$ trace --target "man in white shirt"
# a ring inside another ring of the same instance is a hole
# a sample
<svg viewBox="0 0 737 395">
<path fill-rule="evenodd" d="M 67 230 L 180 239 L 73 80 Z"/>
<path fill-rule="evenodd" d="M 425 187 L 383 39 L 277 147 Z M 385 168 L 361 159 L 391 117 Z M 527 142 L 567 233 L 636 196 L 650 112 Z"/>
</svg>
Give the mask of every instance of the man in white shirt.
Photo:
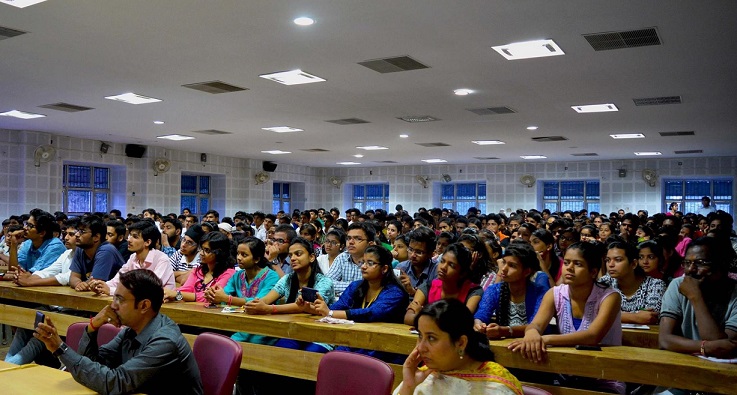
<svg viewBox="0 0 737 395">
<path fill-rule="evenodd" d="M 701 200 L 702 200 L 702 207 L 701 207 L 697 210 L 697 214 L 707 217 L 708 215 L 709 214 L 716 211 L 716 209 L 714 206 L 710 205 L 710 198 L 707 196 L 703 196 Z"/>
</svg>

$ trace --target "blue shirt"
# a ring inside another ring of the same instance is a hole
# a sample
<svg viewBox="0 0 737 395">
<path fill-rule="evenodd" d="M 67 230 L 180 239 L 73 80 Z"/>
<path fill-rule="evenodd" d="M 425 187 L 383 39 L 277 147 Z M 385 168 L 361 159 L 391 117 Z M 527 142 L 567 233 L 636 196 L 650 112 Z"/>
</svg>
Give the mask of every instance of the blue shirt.
<svg viewBox="0 0 737 395">
<path fill-rule="evenodd" d="M 409 276 L 411 283 L 414 288 L 419 288 L 424 282 L 430 283 L 437 278 L 437 261 L 429 259 L 427 265 L 424 269 L 417 277 L 412 269 L 411 261 L 409 260 L 400 263 L 395 267 L 401 270 Z"/>
<path fill-rule="evenodd" d="M 53 237 L 44 241 L 38 249 L 34 248 L 31 240 L 27 240 L 22 243 L 18 251 L 18 263 L 21 268 L 32 273 L 46 268 L 56 261 L 66 250 L 64 244 L 57 238 Z"/>
<path fill-rule="evenodd" d="M 391 282 L 386 284 L 374 301 L 370 305 L 363 307 L 363 298 L 357 298 L 357 292 L 364 280 L 359 280 L 351 283 L 342 294 L 337 302 L 333 303 L 330 307 L 331 310 L 346 310 L 347 319 L 359 322 L 381 322 L 402 323 L 409 302 L 407 293 L 398 284 Z"/>
<path fill-rule="evenodd" d="M 83 249 L 79 247 L 76 248 L 70 270 L 75 273 L 80 273 L 82 281 L 87 281 L 90 277 L 102 280 L 107 281 L 113 278 L 125 263 L 121 255 L 115 247 L 107 242 L 103 242 L 97 250 L 92 260 L 88 259 Z"/>
<path fill-rule="evenodd" d="M 336 296 L 340 296 L 353 281 L 362 280 L 362 276 L 360 266 L 352 260 L 351 255 L 347 252 L 343 252 L 336 257 L 331 265 L 327 276 L 331 278 L 333 282 Z"/>
</svg>

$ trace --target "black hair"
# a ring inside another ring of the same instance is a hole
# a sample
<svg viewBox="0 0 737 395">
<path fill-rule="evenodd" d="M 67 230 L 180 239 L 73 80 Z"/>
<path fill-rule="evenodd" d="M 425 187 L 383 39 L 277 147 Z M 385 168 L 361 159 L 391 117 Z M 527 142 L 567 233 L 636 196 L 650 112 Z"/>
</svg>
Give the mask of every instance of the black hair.
<svg viewBox="0 0 737 395">
<path fill-rule="evenodd" d="M 182 229 L 182 223 L 177 219 L 166 216 L 162 218 L 160 222 L 163 223 L 168 223 L 172 224 L 175 228 L 175 229 L 180 230 Z"/>
<path fill-rule="evenodd" d="M 93 215 L 91 215 L 82 218 L 78 224 L 78 228 L 86 228 L 90 230 L 93 237 L 98 234 L 104 240 L 106 233 L 106 227 L 101 218 Z"/>
<path fill-rule="evenodd" d="M 706 248 L 708 251 L 708 258 L 711 262 L 711 268 L 726 274 L 730 267 L 735 256 L 735 252 L 733 249 L 729 239 L 720 237 L 702 237 L 692 241 L 688 246 L 686 254 L 688 254 L 688 250 L 697 247 Z"/>
<path fill-rule="evenodd" d="M 238 242 L 238 245 L 242 244 L 246 245 L 249 249 L 251 254 L 256 261 L 256 263 L 259 267 L 263 268 L 268 265 L 268 261 L 265 256 L 265 243 L 260 239 L 256 237 L 246 237 Z"/>
<path fill-rule="evenodd" d="M 35 221 L 35 227 L 37 232 L 45 232 L 42 240 L 48 240 L 54 237 L 53 232 L 52 224 L 56 223 L 55 217 L 49 213 L 43 210 L 37 208 L 30 211 L 30 216 L 33 216 Z"/>
<path fill-rule="evenodd" d="M 614 249 L 620 249 L 624 251 L 627 258 L 630 263 L 635 262 L 639 258 L 638 249 L 633 244 L 625 242 L 624 240 L 617 236 L 616 238 L 612 237 L 609 238 L 614 240 L 607 245 L 607 251 Z M 637 263 L 634 270 L 636 277 L 644 277 L 645 275 L 644 269 Z"/>
<path fill-rule="evenodd" d="M 348 227 L 348 231 L 346 233 L 351 230 L 359 229 L 359 230 L 363 231 L 367 238 L 367 242 L 371 242 L 375 241 L 376 233 L 374 226 L 368 223 L 364 222 L 354 222 Z"/>
<path fill-rule="evenodd" d="M 462 275 L 457 285 L 459 288 L 467 279 L 476 284 L 480 283 L 483 275 L 487 273 L 487 268 L 482 265 L 474 265 L 473 262 L 471 250 L 467 249 L 462 243 L 453 243 L 448 246 L 441 256 L 445 256 L 445 254 L 450 253 L 454 255 L 458 263 L 461 274 Z"/>
<path fill-rule="evenodd" d="M 216 262 L 212 274 L 213 278 L 217 278 L 228 269 L 233 267 L 234 263 L 230 251 L 231 248 L 229 239 L 221 233 L 216 231 L 214 232 L 211 231 L 203 235 L 199 244 L 201 247 L 207 241 L 211 250 L 216 256 Z M 209 269 L 208 265 L 203 262 L 199 267 L 202 272 L 203 276 L 208 273 Z"/>
<path fill-rule="evenodd" d="M 338 228 L 332 228 L 327 232 L 326 237 L 326 242 L 327 240 L 327 236 L 332 235 L 338 238 L 341 247 L 345 246 L 346 242 L 346 234 L 342 229 Z"/>
<path fill-rule="evenodd" d="M 286 302 L 287 304 L 295 302 L 300 288 L 298 275 L 293 272 L 288 274 L 289 278 L 287 281 L 290 285 L 290 290 Z M 316 258 L 315 258 L 310 266 L 310 274 L 308 280 L 307 287 L 313 288 L 316 280 L 316 276 L 318 273 L 322 273 Z M 315 252 L 311 242 L 301 237 L 297 237 L 290 242 L 290 247 L 293 245 L 298 244 L 305 248 L 309 255 L 315 255 Z"/>
<path fill-rule="evenodd" d="M 298 236 L 298 235 L 293 226 L 289 224 L 284 224 L 277 226 L 274 233 L 280 232 L 286 234 L 287 238 L 286 242 L 291 244 L 293 240 L 295 240 Z"/>
<path fill-rule="evenodd" d="M 120 284 L 128 290 L 134 296 L 136 305 L 141 301 L 147 299 L 150 301 L 152 310 L 158 314 L 163 302 L 164 294 L 162 281 L 155 273 L 147 269 L 136 269 L 121 274 L 119 277 Z"/>
<path fill-rule="evenodd" d="M 151 250 L 156 249 L 156 247 L 161 238 L 161 232 L 157 229 L 155 225 L 150 224 L 149 221 L 142 221 L 131 225 L 128 228 L 130 232 L 135 230 L 140 232 L 141 238 L 145 241 L 150 239 L 151 242 L 147 249 Z"/>
<path fill-rule="evenodd" d="M 537 254 L 533 247 L 528 242 L 512 242 L 506 249 L 504 253 L 504 257 L 514 257 L 518 258 L 522 265 L 523 270 L 530 269 L 530 273 L 527 276 L 527 286 L 531 286 L 530 284 L 532 275 L 540 271 L 540 266 Z M 498 324 L 502 326 L 509 326 L 509 310 L 511 298 L 511 292 L 508 282 L 502 282 L 500 288 L 500 293 L 498 306 L 496 315 Z"/>
<path fill-rule="evenodd" d="M 432 229 L 423 226 L 408 232 L 408 236 L 409 242 L 415 241 L 416 242 L 425 243 L 426 248 L 426 252 L 430 254 L 435 250 L 436 244 L 436 239 L 434 231 Z"/>
<path fill-rule="evenodd" d="M 379 260 L 378 264 L 382 267 L 387 267 L 387 271 L 384 274 L 381 281 L 381 285 L 384 286 L 389 283 L 393 283 L 406 294 L 404 288 L 395 275 L 392 266 L 393 257 L 390 251 L 382 246 L 376 245 L 371 245 L 365 249 L 364 255 L 369 254 L 374 254 L 378 256 Z M 362 279 L 359 287 L 357 287 L 352 299 L 353 303 L 352 308 L 362 308 L 364 299 L 368 291 L 369 285 L 368 281 Z"/>
<path fill-rule="evenodd" d="M 314 225 L 310 223 L 306 223 L 302 225 L 301 225 L 299 229 L 299 232 L 300 236 L 303 232 L 307 232 L 310 236 L 314 237 L 313 238 L 317 236 L 318 231 Z"/>
<path fill-rule="evenodd" d="M 579 242 L 574 243 L 568 247 L 566 251 L 575 250 L 579 250 L 583 256 L 587 266 L 587 270 L 590 272 L 596 270 L 597 272 L 602 268 L 604 252 L 603 244 L 598 242 L 593 243 L 589 242 Z M 594 284 L 603 288 L 609 287 L 608 282 L 602 282 L 594 278 Z"/>
<path fill-rule="evenodd" d="M 581 229 L 582 232 L 585 229 L 590 231 L 593 238 L 598 238 L 598 229 L 593 225 L 584 225 Z"/>
<path fill-rule="evenodd" d="M 111 220 L 106 223 L 106 227 L 110 227 L 114 228 L 114 230 L 117 236 L 125 236 L 126 232 L 126 227 L 124 223 L 122 221 L 118 220 Z"/>
</svg>

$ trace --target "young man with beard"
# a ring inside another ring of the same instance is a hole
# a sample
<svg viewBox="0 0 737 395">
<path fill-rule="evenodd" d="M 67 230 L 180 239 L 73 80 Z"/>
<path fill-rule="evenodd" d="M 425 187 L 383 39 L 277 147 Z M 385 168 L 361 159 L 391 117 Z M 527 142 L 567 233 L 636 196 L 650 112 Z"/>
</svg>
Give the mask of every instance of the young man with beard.
<svg viewBox="0 0 737 395">
<path fill-rule="evenodd" d="M 18 249 L 16 236 L 10 238 L 10 249 L 7 261 L 9 266 L 9 272 L 13 272 L 16 274 L 8 274 L 7 280 L 15 280 L 19 272 L 27 271 L 32 273 L 45 268 L 52 264 L 65 250 L 63 243 L 53 235 L 54 230 L 59 231 L 58 223 L 56 225 L 55 218 L 49 213 L 39 209 L 31 210 L 29 218 L 23 223 L 24 229 L 21 231 L 16 231 L 13 236 L 22 231 L 26 239 Z"/>
<path fill-rule="evenodd" d="M 164 217 L 161 222 L 162 226 L 161 239 L 162 246 L 170 247 L 176 250 L 180 248 L 181 240 L 182 227 L 182 223 L 177 219 L 173 219 L 169 217 Z M 155 244 L 154 246 L 151 248 L 155 248 Z"/>
<path fill-rule="evenodd" d="M 125 263 L 121 255 L 114 246 L 107 242 L 105 238 L 106 228 L 101 219 L 96 216 L 89 216 L 83 218 L 77 227 L 76 238 L 77 247 L 72 261 L 69 285 L 77 291 L 90 291 L 88 280 L 95 279 L 106 281 L 112 278 Z"/>
<path fill-rule="evenodd" d="M 115 247 L 126 262 L 132 253 L 128 250 L 127 231 L 125 224 L 118 220 L 111 220 L 106 223 L 107 230 L 106 235 L 106 240 Z"/>
</svg>

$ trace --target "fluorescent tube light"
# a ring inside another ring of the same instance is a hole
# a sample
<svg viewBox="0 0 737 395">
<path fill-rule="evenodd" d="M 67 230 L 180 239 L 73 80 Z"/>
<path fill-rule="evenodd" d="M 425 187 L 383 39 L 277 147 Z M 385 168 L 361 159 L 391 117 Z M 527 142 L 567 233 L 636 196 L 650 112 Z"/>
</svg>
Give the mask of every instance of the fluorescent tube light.
<svg viewBox="0 0 737 395">
<path fill-rule="evenodd" d="M 131 104 L 145 104 L 159 102 L 163 101 L 160 99 L 145 96 L 130 92 L 122 94 L 113 96 L 104 97 L 107 99 L 128 103 Z"/>
<path fill-rule="evenodd" d="M 4 116 L 13 117 L 21 119 L 30 119 L 46 117 L 46 115 L 26 112 L 16 110 L 12 110 L 6 112 L 0 113 L 0 116 Z"/>
<path fill-rule="evenodd" d="M 506 60 L 514 60 L 544 57 L 564 55 L 565 54 L 557 44 L 551 39 L 544 40 L 537 40 L 513 43 L 499 46 L 491 47 L 497 52 L 503 56 Z"/>
<path fill-rule="evenodd" d="M 178 141 L 188 140 L 195 139 L 195 137 L 183 135 L 175 134 L 170 134 L 172 135 L 167 135 L 157 136 L 158 139 L 165 139 L 169 140 Z"/>
<path fill-rule="evenodd" d="M 311 83 L 322 82 L 326 81 L 326 80 L 298 69 L 296 70 L 286 71 L 260 75 L 259 77 L 263 78 L 286 85 L 294 85 Z"/>
<path fill-rule="evenodd" d="M 615 104 L 608 103 L 606 104 L 600 104 L 586 105 L 572 106 L 570 107 L 579 113 L 586 113 L 609 112 L 614 112 L 619 111 Z"/>
<path fill-rule="evenodd" d="M 298 132 L 303 131 L 303 129 L 295 128 L 287 126 L 277 126 L 279 127 L 274 127 L 262 128 L 262 130 L 265 130 L 274 132 L 279 133 L 283 133 Z"/>
</svg>

